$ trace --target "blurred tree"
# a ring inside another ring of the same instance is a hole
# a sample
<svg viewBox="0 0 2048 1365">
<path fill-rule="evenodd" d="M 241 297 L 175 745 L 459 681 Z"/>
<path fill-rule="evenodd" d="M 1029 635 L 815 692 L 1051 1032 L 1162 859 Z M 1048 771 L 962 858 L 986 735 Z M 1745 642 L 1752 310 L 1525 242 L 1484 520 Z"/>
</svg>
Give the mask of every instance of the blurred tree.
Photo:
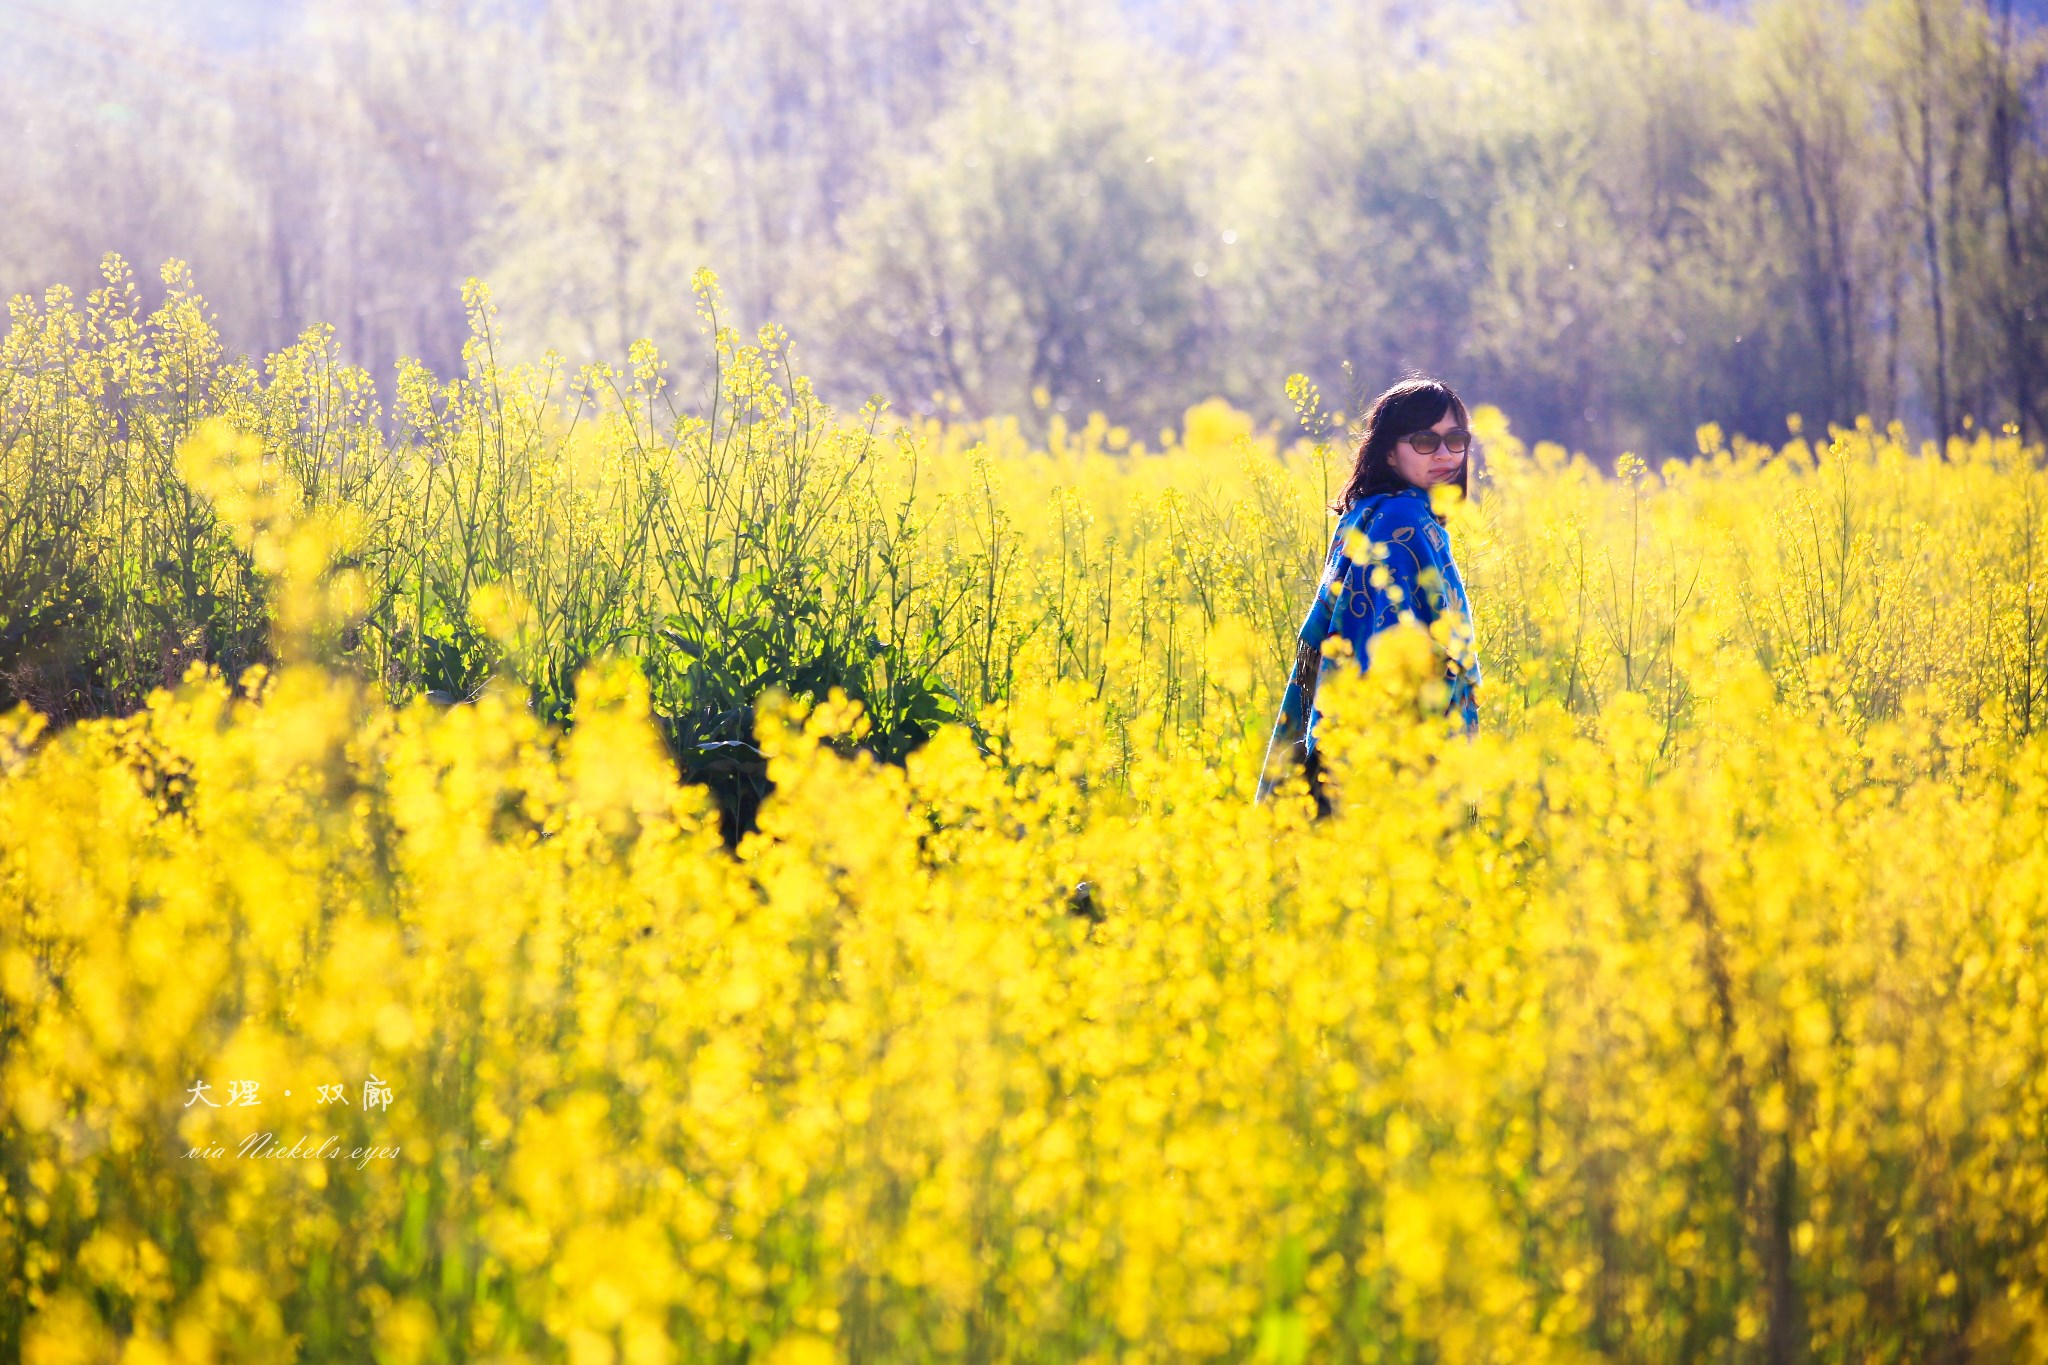
<svg viewBox="0 0 2048 1365">
<path fill-rule="evenodd" d="M 1212 390 L 1270 420 L 1290 420 L 1280 381 L 1306 369 L 1333 395 L 1412 365 L 1441 371 L 1514 413 L 1522 430 L 1613 453 L 1685 451 L 1703 419 L 1765 435 L 1791 411 L 1836 421 L 1864 410 L 1945 431 L 1967 417 L 2040 427 L 2048 413 L 2048 45 L 2021 0 L 1548 0 L 1544 3 L 1289 0 L 785 0 L 676 6 L 653 0 L 221 0 L 207 23 L 103 0 L 9 0 L 0 10 L 1 290 L 91 286 L 102 253 L 189 260 L 236 348 L 274 350 L 319 320 L 380 376 L 401 353 L 452 369 L 465 334 L 457 286 L 469 274 L 492 276 L 510 334 L 527 345 L 615 357 L 638 335 L 682 341 L 693 267 L 718 268 L 739 323 L 790 323 L 829 396 L 923 402 L 940 389 L 975 411 L 1034 410 L 1032 395 L 1138 422 L 1170 416 Z"/>
<path fill-rule="evenodd" d="M 1650 263 L 1585 174 L 1588 148 L 1567 142 L 1542 149 L 1545 160 L 1524 160 L 1524 169 L 1537 182 L 1501 187 L 1487 224 L 1486 272 L 1474 293 L 1467 354 L 1478 364 L 1480 384 L 1527 424 L 1582 446 L 1642 448 L 1641 428 L 1617 431 L 1614 424 L 1637 415 L 1615 401 L 1636 386 L 1640 368 L 1654 358 L 1627 348 L 1644 312 L 1654 305 Z"/>
<path fill-rule="evenodd" d="M 2013 0 L 1999 0 L 1993 103 L 1988 154 L 1999 223 L 1996 268 L 1979 273 L 1993 291 L 1986 311 L 2003 320 L 2004 361 L 2009 373 L 2015 420 L 2026 436 L 2037 436 L 2048 423 L 2048 298 L 2048 156 L 2044 156 L 2038 131 L 2048 123 L 2041 101 L 2048 96 L 2048 45 L 2037 31 L 2022 30 L 2016 23 Z"/>
<path fill-rule="evenodd" d="M 751 318 L 782 321 L 809 316 L 808 279 L 816 274 L 816 258 L 839 245 L 843 220 L 873 191 L 898 179 L 905 158 L 923 146 L 932 122 L 997 70 L 1020 6 L 1016 0 L 783 0 L 775 6 L 741 7 L 721 37 L 721 134 L 733 172 L 730 206 L 740 226 L 738 254 L 720 266 L 734 273 L 736 299 Z"/>
<path fill-rule="evenodd" d="M 1869 324 L 1883 255 L 1876 245 L 1882 218 L 1867 128 L 1873 112 L 1854 60 L 1855 15 L 1843 0 L 1776 0 L 1760 9 L 1741 50 L 1743 117 L 1730 153 L 1756 169 L 1759 190 L 1772 210 L 1767 226 L 1777 249 L 1764 252 L 1803 309 L 1799 342 L 1776 359 L 1798 371 L 1796 406 L 1813 419 L 1846 421 L 1867 410 L 1865 372 L 1873 358 L 1862 337 Z M 1755 250 L 1738 239 L 1732 249 Z"/>
<path fill-rule="evenodd" d="M 0 129 L 0 204 L 7 226 L 0 234 L 0 292 L 37 292 L 60 282 L 82 297 L 99 283 L 99 260 L 109 251 L 147 261 L 178 257 L 222 275 L 247 258 L 252 240 L 233 200 L 236 187 L 221 148 L 231 122 L 221 95 L 232 89 L 225 64 L 156 40 L 148 29 L 115 20 L 90 3 L 61 7 L 19 2 L 0 8 Z"/>
<path fill-rule="evenodd" d="M 1476 103 L 1485 107 L 1488 223 L 1468 347 L 1483 386 L 1534 429 L 1603 452 L 1685 449 L 1699 404 L 1737 423 L 1750 420 L 1753 374 L 1769 373 L 1747 305 L 1755 294 L 1742 261 L 1731 262 L 1710 249 L 1721 229 L 1714 195 L 1729 188 L 1718 164 L 1736 124 L 1728 24 L 1677 0 L 1558 0 L 1533 13 L 1514 44 L 1472 34 L 1452 59 L 1468 72 Z"/>
<path fill-rule="evenodd" d="M 1198 318 L 1207 266 L 1195 254 L 1196 221 L 1172 143 L 1100 100 L 1049 101 L 998 91 L 945 119 L 933 146 L 852 217 L 840 260 L 829 335 L 842 383 L 872 375 L 890 392 L 917 402 L 940 392 L 977 414 L 1033 411 L 1038 392 L 1057 410 L 1103 410 L 1151 421 L 1177 415 L 1204 369 Z"/>
<path fill-rule="evenodd" d="M 2048 57 L 2040 32 L 2016 33 L 2008 11 L 1998 18 L 1973 0 L 1883 0 L 1870 6 L 1865 23 L 1882 130 L 1877 141 L 1904 221 L 1910 222 L 1923 346 L 1916 349 L 1927 412 L 1936 431 L 1952 432 L 1965 417 L 1986 422 L 2035 420 L 2039 402 L 2036 378 L 2045 344 L 2028 315 L 2046 296 L 2039 192 L 2045 175 L 2040 96 Z M 2016 131 L 2024 118 L 2038 131 L 2026 138 Z"/>
<path fill-rule="evenodd" d="M 1956 5 L 1950 0 L 1881 0 L 1870 9 L 1869 35 L 1895 166 L 1918 240 L 1929 336 L 1930 399 L 1936 431 L 1951 431 L 1954 421 L 1952 361 L 1953 289 L 1966 168 L 1961 149 L 1980 113 L 1981 91 L 1950 89 L 1945 78 L 1966 62 L 1973 35 L 1951 33 L 1947 20 L 1973 25 L 1980 7 Z"/>
<path fill-rule="evenodd" d="M 1369 34 L 1360 33 L 1354 62 L 1276 66 L 1259 101 L 1269 147 L 1241 162 L 1234 197 L 1239 206 L 1222 284 L 1228 289 L 1235 398 L 1261 411 L 1274 411 L 1287 373 L 1305 370 L 1356 410 L 1343 367 L 1374 391 L 1384 378 L 1410 366 L 1453 374 L 1471 328 L 1471 296 L 1484 271 L 1494 187 L 1491 151 L 1470 122 L 1442 117 L 1460 99 L 1461 78 L 1442 69 L 1412 66 L 1387 53 L 1371 61 Z"/>
<path fill-rule="evenodd" d="M 671 54 L 691 50 L 684 32 L 662 41 L 627 23 L 593 24 L 583 16 L 557 26 L 524 160 L 495 212 L 480 225 L 481 254 L 499 295 L 508 335 L 534 349 L 550 345 L 578 360 L 618 359 L 640 336 L 675 338 L 693 329 L 694 304 L 688 285 L 694 271 L 734 252 L 738 226 L 723 209 L 733 177 L 718 136 L 718 119 L 699 81 L 673 71 Z"/>
<path fill-rule="evenodd" d="M 1962 101 L 1969 112 L 1951 173 L 1955 328 L 1953 354 L 1955 400 L 1962 414 L 1990 423 L 2011 421 L 2036 434 L 2044 428 L 2043 376 L 2048 366 L 2048 213 L 2048 154 L 2039 131 L 2048 125 L 2048 42 L 2040 31 L 2019 26 L 2009 0 L 1999 0 L 1998 11 L 1979 14 L 1949 28 L 1951 71 L 1942 79 L 1968 82 L 1977 99 Z"/>
<path fill-rule="evenodd" d="M 518 167 L 509 133 L 520 128 L 537 95 L 540 67 L 534 35 L 523 26 L 521 0 L 309 0 L 303 27 L 281 58 L 285 117 L 316 135 L 305 156 L 274 171 L 288 180 L 318 186 L 318 221 L 287 230 L 320 244 L 323 265 L 307 288 L 271 304 L 294 336 L 313 321 L 333 321 L 347 352 L 387 373 L 396 356 L 416 355 L 445 370 L 457 368 L 467 329 L 460 298 L 461 283 L 482 264 L 474 241 Z M 252 166 L 249 178 L 262 185 L 271 174 Z"/>
</svg>

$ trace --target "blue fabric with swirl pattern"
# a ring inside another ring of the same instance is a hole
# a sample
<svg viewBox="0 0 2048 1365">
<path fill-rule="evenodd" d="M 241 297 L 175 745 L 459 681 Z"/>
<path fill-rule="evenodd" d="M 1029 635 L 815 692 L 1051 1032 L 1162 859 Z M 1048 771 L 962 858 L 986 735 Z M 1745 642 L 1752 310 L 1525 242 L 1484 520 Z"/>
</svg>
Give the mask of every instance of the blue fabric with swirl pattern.
<svg viewBox="0 0 2048 1365">
<path fill-rule="evenodd" d="M 1425 490 L 1409 488 L 1360 500 L 1339 519 L 1316 596 L 1298 636 L 1303 644 L 1318 644 L 1337 633 L 1349 641 L 1361 673 L 1369 668 L 1370 637 L 1409 618 L 1426 628 L 1447 612 L 1454 617 L 1448 646 L 1438 642 L 1450 691 L 1446 714 L 1460 715 L 1469 734 L 1477 729 L 1476 689 L 1481 679 L 1469 601 L 1443 521 L 1434 514 Z M 1310 709 L 1306 732 L 1307 750 L 1313 752 L 1320 710 Z M 1346 546 L 1354 529 L 1364 536 L 1363 558 L 1355 558 Z M 1341 662 L 1324 658 L 1317 691 Z M 1298 705 L 1298 698 L 1287 698 L 1282 709 Z"/>
</svg>

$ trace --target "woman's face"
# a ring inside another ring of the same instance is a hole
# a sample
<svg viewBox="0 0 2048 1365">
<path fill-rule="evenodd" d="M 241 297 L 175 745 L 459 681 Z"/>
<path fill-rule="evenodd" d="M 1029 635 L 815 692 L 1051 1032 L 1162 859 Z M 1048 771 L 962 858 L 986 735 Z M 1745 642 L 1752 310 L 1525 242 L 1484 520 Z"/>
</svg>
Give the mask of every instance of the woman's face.
<svg viewBox="0 0 2048 1365">
<path fill-rule="evenodd" d="M 1446 444 L 1439 443 L 1434 452 L 1425 455 L 1415 450 L 1409 437 L 1405 435 L 1394 446 L 1391 453 L 1391 461 L 1395 470 L 1403 480 L 1414 486 L 1425 489 L 1457 479 L 1468 452 L 1453 453 Z M 1430 429 L 1440 435 L 1460 428 L 1456 408 L 1452 405 Z"/>
</svg>

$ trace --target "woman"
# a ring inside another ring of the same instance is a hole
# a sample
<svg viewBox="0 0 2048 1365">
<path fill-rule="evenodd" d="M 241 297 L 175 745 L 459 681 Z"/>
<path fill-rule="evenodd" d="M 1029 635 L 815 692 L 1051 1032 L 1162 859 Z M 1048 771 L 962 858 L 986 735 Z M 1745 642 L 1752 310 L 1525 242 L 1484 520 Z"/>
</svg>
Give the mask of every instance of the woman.
<svg viewBox="0 0 2048 1365">
<path fill-rule="evenodd" d="M 1433 512 L 1429 489 L 1448 483 L 1468 495 L 1470 438 L 1467 409 L 1454 391 L 1440 381 L 1417 376 L 1396 384 L 1374 402 L 1366 417 L 1351 477 L 1331 509 L 1340 517 L 1316 597 L 1301 630 L 1295 669 L 1283 697 L 1256 800 L 1263 800 L 1288 770 L 1289 757 L 1303 763 L 1321 815 L 1332 809 L 1321 789 L 1314 700 L 1319 680 L 1337 664 L 1322 653 L 1325 639 L 1338 634 L 1349 642 L 1361 672 L 1370 667 L 1372 636 L 1407 620 L 1426 627 L 1444 615 L 1452 616 L 1448 646 L 1439 643 L 1448 691 L 1446 714 L 1459 714 L 1469 735 L 1477 726 L 1476 689 L 1480 679 L 1469 604 L 1442 519 Z M 1353 530 L 1365 538 L 1354 544 Z"/>
</svg>

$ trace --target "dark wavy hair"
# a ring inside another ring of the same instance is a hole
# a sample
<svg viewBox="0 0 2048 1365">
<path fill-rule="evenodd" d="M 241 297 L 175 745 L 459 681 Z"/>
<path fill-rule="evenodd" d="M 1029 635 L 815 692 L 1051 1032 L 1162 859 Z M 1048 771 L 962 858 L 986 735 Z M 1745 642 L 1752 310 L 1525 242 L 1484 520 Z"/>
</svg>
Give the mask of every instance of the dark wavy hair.
<svg viewBox="0 0 2048 1365">
<path fill-rule="evenodd" d="M 1365 497 L 1410 487 L 1394 467 L 1391 458 L 1393 447 L 1404 437 L 1434 426 L 1448 411 L 1455 412 L 1457 424 L 1470 429 L 1468 410 L 1456 392 L 1441 380 L 1412 372 L 1375 399 L 1355 433 L 1358 442 L 1353 473 L 1329 510 L 1341 515 Z M 1468 497 L 1473 450 L 1469 448 L 1456 483 Z"/>
</svg>

